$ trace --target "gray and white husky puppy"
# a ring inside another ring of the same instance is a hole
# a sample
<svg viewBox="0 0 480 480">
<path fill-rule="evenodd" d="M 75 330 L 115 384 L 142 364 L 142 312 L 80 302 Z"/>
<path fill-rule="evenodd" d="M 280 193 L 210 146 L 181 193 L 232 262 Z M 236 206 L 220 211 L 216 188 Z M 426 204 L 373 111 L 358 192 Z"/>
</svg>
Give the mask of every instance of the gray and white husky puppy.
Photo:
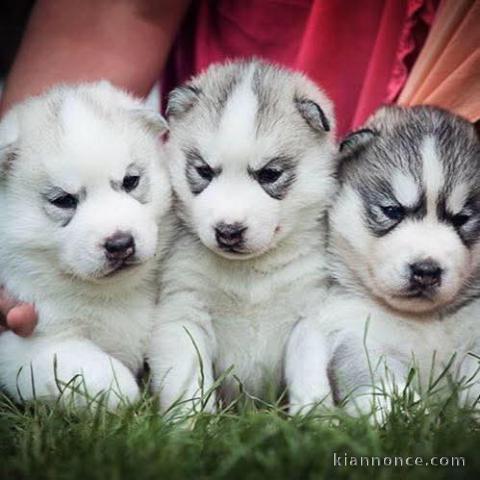
<svg viewBox="0 0 480 480">
<path fill-rule="evenodd" d="M 101 394 L 108 394 L 108 406 L 113 408 L 121 402 L 134 400 L 140 395 L 135 376 L 143 364 L 156 292 L 154 287 L 158 258 L 162 257 L 172 229 L 170 220 L 171 188 L 158 135 L 167 125 L 160 116 L 145 109 L 143 103 L 105 82 L 73 86 L 55 87 L 51 91 L 12 107 L 0 124 L 0 282 L 18 299 L 35 304 L 40 319 L 34 334 L 28 338 L 21 338 L 8 331 L 0 336 L 0 385 L 17 400 L 44 399 L 84 405 Z"/>
<path fill-rule="evenodd" d="M 365 412 L 373 406 L 388 408 L 390 401 L 383 393 L 402 392 L 411 366 L 417 367 L 419 379 L 412 386 L 424 390 L 453 359 L 451 374 L 467 380 L 476 372 L 480 364 L 469 352 L 480 353 L 480 267 L 480 144 L 473 126 L 465 120 L 437 108 L 421 106 L 412 108 L 386 107 L 378 111 L 364 128 L 348 136 L 342 144 L 338 174 L 339 191 L 329 215 L 330 233 L 331 272 L 334 280 L 332 292 L 326 305 L 322 305 L 320 326 L 325 333 L 325 349 L 318 355 L 324 359 L 324 377 L 329 375 L 337 401 L 350 395 L 350 407 Z M 480 395 L 479 381 L 460 392 L 461 403 L 469 402 Z"/>
<path fill-rule="evenodd" d="M 208 391 L 218 376 L 233 366 L 233 372 L 224 383 L 223 393 L 228 400 L 237 392 L 234 374 L 250 394 L 261 395 L 268 382 L 287 385 L 293 410 L 318 400 L 318 392 L 324 390 L 316 384 L 304 384 L 304 373 L 318 368 L 309 362 L 310 351 L 317 351 L 315 326 L 310 311 L 323 298 L 325 291 L 325 228 L 322 219 L 333 194 L 335 153 L 333 108 L 325 94 L 303 75 L 257 61 L 215 65 L 171 94 L 167 111 L 171 130 L 167 149 L 181 232 L 167 263 L 150 356 L 154 390 L 159 392 L 162 406 L 167 407 L 179 399 L 198 399 L 201 389 Z"/>
</svg>

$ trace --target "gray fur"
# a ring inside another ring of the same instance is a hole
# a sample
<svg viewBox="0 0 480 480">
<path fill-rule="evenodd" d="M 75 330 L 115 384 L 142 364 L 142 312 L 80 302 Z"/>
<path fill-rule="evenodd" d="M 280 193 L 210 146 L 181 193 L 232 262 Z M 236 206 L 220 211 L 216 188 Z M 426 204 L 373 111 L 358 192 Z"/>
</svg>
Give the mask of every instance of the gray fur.
<svg viewBox="0 0 480 480">
<path fill-rule="evenodd" d="M 237 86 L 248 75 L 252 74 L 251 86 L 258 102 L 256 125 L 259 134 L 264 133 L 277 126 L 293 129 L 299 129 L 303 132 L 310 132 L 311 142 L 317 142 L 316 136 L 319 128 L 328 131 L 334 128 L 333 121 L 333 113 L 330 105 L 322 105 L 316 100 L 312 84 L 312 97 L 305 90 L 305 77 L 299 73 L 285 74 L 285 70 L 272 64 L 268 64 L 258 60 L 252 61 L 241 61 L 219 65 L 212 65 L 207 71 L 191 80 L 187 85 L 179 87 L 170 94 L 167 109 L 169 122 L 181 121 L 186 123 L 201 120 L 213 128 L 218 127 L 225 105 Z"/>
<path fill-rule="evenodd" d="M 287 76 L 284 69 L 258 60 L 237 62 L 211 66 L 207 71 L 194 78 L 186 85 L 174 90 L 169 97 L 167 111 L 169 122 L 173 125 L 181 124 L 184 129 L 216 131 L 219 127 L 226 104 L 238 85 L 251 75 L 251 88 L 257 99 L 258 104 L 255 121 L 257 137 L 267 136 L 273 131 L 284 131 L 285 145 L 279 145 L 278 155 L 266 159 L 263 168 L 272 163 L 281 168 L 283 173 L 274 184 L 261 184 L 266 193 L 277 200 L 284 199 L 296 178 L 296 160 L 305 149 L 317 145 L 319 141 L 319 133 L 324 134 L 334 129 L 332 106 L 318 99 L 317 88 L 309 83 L 302 74 L 290 72 Z M 207 152 L 200 152 L 196 145 L 192 144 L 191 137 L 186 136 L 181 140 L 182 149 L 185 154 L 185 175 L 191 191 L 194 195 L 198 195 L 211 183 L 198 174 L 197 167 L 201 165 L 210 166 Z M 258 174 L 261 169 L 249 169 L 249 173 L 253 181 L 258 180 Z M 221 175 L 221 169 L 215 169 L 214 177 Z M 302 138 L 302 142 L 298 142 L 298 138 Z"/>
<path fill-rule="evenodd" d="M 213 179 L 221 173 L 221 169 L 211 169 L 202 157 L 199 151 L 195 148 L 185 149 L 186 166 L 185 168 L 186 176 L 191 192 L 195 195 L 200 194 L 209 184 Z M 203 168 L 211 171 L 211 178 L 204 178 L 199 172 Z"/>
<path fill-rule="evenodd" d="M 292 158 L 285 156 L 279 157 L 273 159 L 269 162 L 262 169 L 255 171 L 253 170 L 249 170 L 250 175 L 259 182 L 265 192 L 273 198 L 280 200 L 286 196 L 290 187 L 294 182 L 296 177 L 296 172 L 297 162 Z M 278 180 L 272 183 L 265 183 L 261 181 L 261 172 L 266 169 L 271 169 L 275 171 L 282 172 Z"/>
<path fill-rule="evenodd" d="M 218 121 L 221 116 L 227 100 L 237 84 L 243 77 L 247 65 L 246 61 L 228 65 L 221 76 L 202 76 L 193 79 L 188 83 L 177 88 L 169 94 L 168 103 L 166 112 L 169 120 L 173 121 L 182 119 L 188 113 L 196 107 L 201 110 L 206 110 Z M 208 70 L 215 69 L 215 65 Z"/>
<path fill-rule="evenodd" d="M 125 177 L 130 176 L 140 176 L 138 186 L 126 193 L 130 195 L 136 199 L 143 204 L 148 203 L 151 199 L 150 182 L 148 176 L 145 175 L 145 169 L 135 163 L 133 163 L 128 166 L 123 178 L 119 179 L 111 180 L 111 185 L 114 191 L 119 191 L 124 190 L 123 183 Z M 152 133 L 156 133 L 153 130 Z"/>
<path fill-rule="evenodd" d="M 67 226 L 73 218 L 76 212 L 76 208 L 67 209 L 63 209 L 55 207 L 51 202 L 57 198 L 62 196 L 66 194 L 63 190 L 57 187 L 50 187 L 43 195 L 45 200 L 43 203 L 43 209 L 46 215 L 53 221 L 59 223 L 63 227 Z M 82 199 L 83 200 L 86 196 L 86 191 L 83 189 L 78 195 L 74 195 L 78 200 Z"/>
<path fill-rule="evenodd" d="M 17 156 L 14 145 L 8 145 L 0 148 L 0 180 L 8 174 L 11 170 Z"/>
<path fill-rule="evenodd" d="M 326 116 L 322 109 L 316 103 L 308 99 L 298 98 L 294 100 L 299 112 L 308 124 L 313 129 L 321 133 L 330 131 L 330 125 Z"/>
<path fill-rule="evenodd" d="M 168 105 L 166 111 L 167 116 L 170 118 L 178 118 L 189 111 L 195 104 L 202 92 L 197 88 L 191 85 L 186 85 L 177 88 L 170 93 L 168 99 Z"/>
<path fill-rule="evenodd" d="M 438 108 L 427 106 L 419 106 L 411 108 L 384 107 L 360 130 L 349 135 L 341 145 L 339 157 L 340 161 L 337 174 L 341 190 L 344 185 L 353 186 L 363 200 L 363 211 L 365 223 L 375 236 L 386 236 L 402 221 L 407 218 L 421 220 L 427 214 L 426 193 L 423 181 L 423 166 L 420 151 L 422 141 L 428 136 L 434 137 L 443 169 L 444 183 L 436 201 L 436 216 L 439 221 L 455 228 L 463 243 L 470 249 L 480 242 L 480 144 L 473 125 L 464 119 Z M 408 174 L 416 181 L 420 192 L 416 205 L 404 209 L 404 217 L 398 222 L 390 219 L 382 213 L 382 206 L 401 206 L 393 194 L 392 179 L 398 171 Z M 466 183 L 469 187 L 469 195 L 463 210 L 473 218 L 464 226 L 455 226 L 454 212 L 447 211 L 447 200 L 455 186 Z M 480 295 L 480 271 L 466 286 L 461 296 L 455 304 L 454 309 Z M 342 271 L 340 277 L 345 276 L 345 283 L 355 284 L 356 280 L 348 281 L 350 276 L 341 265 L 342 259 L 334 256 L 332 271 Z"/>
</svg>

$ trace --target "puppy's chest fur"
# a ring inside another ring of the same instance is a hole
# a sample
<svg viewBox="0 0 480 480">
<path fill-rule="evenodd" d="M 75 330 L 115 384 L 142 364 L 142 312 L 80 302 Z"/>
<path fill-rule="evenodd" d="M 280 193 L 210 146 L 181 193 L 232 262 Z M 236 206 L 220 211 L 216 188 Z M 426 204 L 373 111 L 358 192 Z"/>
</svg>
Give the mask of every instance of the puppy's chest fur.
<svg viewBox="0 0 480 480">
<path fill-rule="evenodd" d="M 434 314 L 418 319 L 403 316 L 380 306 L 372 300 L 337 291 L 330 295 L 322 312 L 322 328 L 332 338 L 330 343 L 334 362 L 341 357 L 351 357 L 354 364 L 358 359 L 358 355 L 365 355 L 365 349 L 374 356 L 386 359 L 393 358 L 405 365 L 414 365 L 419 369 L 422 380 L 427 381 L 430 375 L 439 375 L 447 365 L 453 362 L 450 372 L 454 373 L 468 352 L 478 350 L 478 318 L 480 314 L 480 301 L 475 301 L 451 315 L 442 316 Z"/>
<path fill-rule="evenodd" d="M 151 330 L 153 299 L 147 292 L 136 292 L 135 296 L 127 294 L 121 299 L 84 299 L 80 298 L 76 301 L 61 301 L 57 298 L 51 302 L 47 300 L 38 306 L 40 320 L 38 328 L 38 335 L 72 336 L 73 335 L 89 339 L 105 352 L 115 357 L 135 372 L 142 368 L 148 335 Z"/>
<path fill-rule="evenodd" d="M 96 287 L 90 287 L 88 292 L 75 287 L 70 282 L 44 272 L 42 277 L 31 276 L 32 266 L 27 264 L 23 270 L 18 263 L 16 269 L 8 269 L 8 262 L 3 262 L 4 283 L 9 291 L 14 293 L 16 297 L 24 301 L 34 303 L 39 317 L 39 322 L 34 333 L 34 337 L 83 338 L 90 340 L 104 351 L 120 360 L 134 372 L 142 367 L 146 349 L 146 345 L 152 321 L 152 312 L 154 301 L 154 287 L 150 283 L 122 289 L 122 293 L 114 292 L 110 295 L 91 294 Z M 124 283 L 128 283 L 128 279 L 124 279 Z"/>
<path fill-rule="evenodd" d="M 218 376 L 232 366 L 235 374 L 250 392 L 259 392 L 267 382 L 278 384 L 281 374 L 285 344 L 294 325 L 303 318 L 322 300 L 326 290 L 324 280 L 324 258 L 320 248 L 308 248 L 291 260 L 283 262 L 277 258 L 270 264 L 259 261 L 233 261 L 221 259 L 198 244 L 190 243 L 189 248 L 195 261 L 190 262 L 188 274 L 183 276 L 184 288 L 195 290 L 209 315 L 215 340 L 214 368 Z"/>
<path fill-rule="evenodd" d="M 304 289 L 282 277 L 282 272 L 268 275 L 249 275 L 244 280 L 237 278 L 238 283 L 244 284 L 236 292 L 230 291 L 217 284 L 217 294 L 210 292 L 209 310 L 217 342 L 215 365 L 216 369 L 221 372 L 233 365 L 235 373 L 253 388 L 265 377 L 272 376 L 272 382 L 278 375 L 286 340 L 294 324 L 304 316 L 307 306 L 307 302 L 311 300 L 305 293 L 305 289 L 312 295 L 314 291 L 314 284 L 307 281 L 300 281 Z"/>
</svg>

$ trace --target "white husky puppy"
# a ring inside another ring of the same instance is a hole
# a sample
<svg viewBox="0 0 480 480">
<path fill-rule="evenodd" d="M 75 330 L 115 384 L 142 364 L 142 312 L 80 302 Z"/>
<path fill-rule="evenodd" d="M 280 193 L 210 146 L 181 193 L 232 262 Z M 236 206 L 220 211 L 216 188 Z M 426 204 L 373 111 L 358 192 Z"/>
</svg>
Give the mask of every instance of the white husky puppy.
<svg viewBox="0 0 480 480">
<path fill-rule="evenodd" d="M 161 256 L 169 236 L 168 215 L 171 193 L 158 135 L 166 127 L 163 119 L 145 109 L 140 101 L 103 82 L 69 87 L 58 87 L 45 94 L 13 107 L 0 124 L 0 281 L 17 299 L 35 304 L 40 319 L 34 335 L 29 338 L 21 338 L 9 332 L 0 335 L 0 382 L 7 392 L 18 399 L 55 399 L 73 378 L 70 391 L 81 390 L 74 398 L 65 392 L 62 398 L 83 405 L 87 400 L 85 393 L 92 397 L 111 390 L 107 404 L 113 408 L 121 399 L 134 400 L 139 392 L 135 376 L 142 366 L 151 319 L 156 251 Z"/>
<path fill-rule="evenodd" d="M 414 365 L 419 374 L 411 386 L 424 392 L 454 358 L 450 374 L 468 381 L 480 365 L 468 352 L 480 353 L 480 303 L 477 299 L 480 292 L 480 145 L 473 126 L 466 121 L 447 112 L 431 107 L 386 107 L 378 112 L 363 129 L 350 135 L 342 144 L 338 176 L 340 185 L 338 195 L 330 214 L 331 271 L 335 281 L 332 294 L 320 312 L 322 329 L 326 332 L 326 349 L 318 354 L 323 358 L 325 375 L 329 372 L 335 397 L 340 401 L 350 395 L 352 412 L 358 407 L 363 413 L 373 406 L 389 408 L 390 399 L 381 395 L 396 390 L 401 393 L 406 384 L 409 370 Z M 480 383 L 475 383 L 460 393 L 461 402 L 470 401 L 480 395 Z"/>
<path fill-rule="evenodd" d="M 321 299 L 325 291 L 324 214 L 333 192 L 334 153 L 334 122 L 331 102 L 315 85 L 302 75 L 259 62 L 237 62 L 220 66 L 216 65 L 171 94 L 168 107 L 171 135 L 167 146 L 181 232 L 166 266 L 163 289 L 150 357 L 154 389 L 159 392 L 162 406 L 167 407 L 177 400 L 198 398 L 201 386 L 207 392 L 215 379 L 232 366 L 234 374 L 250 394 L 260 395 L 268 382 L 287 383 L 293 410 L 317 400 L 318 385 L 304 384 L 303 373 L 317 368 L 308 362 L 309 350 L 316 350 L 317 335 L 312 330 L 310 307 Z M 235 394 L 236 384 L 230 375 L 223 392 L 228 399 Z"/>
</svg>

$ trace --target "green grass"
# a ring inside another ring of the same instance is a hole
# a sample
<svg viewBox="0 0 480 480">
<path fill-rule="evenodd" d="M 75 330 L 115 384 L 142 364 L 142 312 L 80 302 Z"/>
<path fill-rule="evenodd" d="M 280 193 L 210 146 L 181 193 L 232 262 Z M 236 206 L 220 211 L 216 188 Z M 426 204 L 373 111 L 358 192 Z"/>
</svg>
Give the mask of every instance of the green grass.
<svg viewBox="0 0 480 480">
<path fill-rule="evenodd" d="M 235 407 L 216 415 L 198 413 L 194 418 L 171 420 L 159 415 L 152 399 L 146 398 L 138 404 L 116 413 L 108 413 L 101 410 L 80 412 L 68 411 L 38 403 L 19 407 L 3 396 L 0 400 L 0 480 L 43 479 L 156 479 L 271 479 L 400 478 L 440 479 L 477 478 L 480 471 L 480 426 L 469 411 L 460 411 L 453 402 L 433 403 L 418 402 L 405 408 L 404 400 L 396 398 L 392 415 L 384 427 L 372 426 L 366 418 L 352 419 L 339 410 L 290 418 L 279 406 L 240 401 Z M 459 467 L 359 467 L 334 467 L 333 452 L 343 459 L 345 454 L 353 456 L 419 456 L 428 460 L 433 456 L 458 456 L 465 458 L 465 466 Z"/>
</svg>

